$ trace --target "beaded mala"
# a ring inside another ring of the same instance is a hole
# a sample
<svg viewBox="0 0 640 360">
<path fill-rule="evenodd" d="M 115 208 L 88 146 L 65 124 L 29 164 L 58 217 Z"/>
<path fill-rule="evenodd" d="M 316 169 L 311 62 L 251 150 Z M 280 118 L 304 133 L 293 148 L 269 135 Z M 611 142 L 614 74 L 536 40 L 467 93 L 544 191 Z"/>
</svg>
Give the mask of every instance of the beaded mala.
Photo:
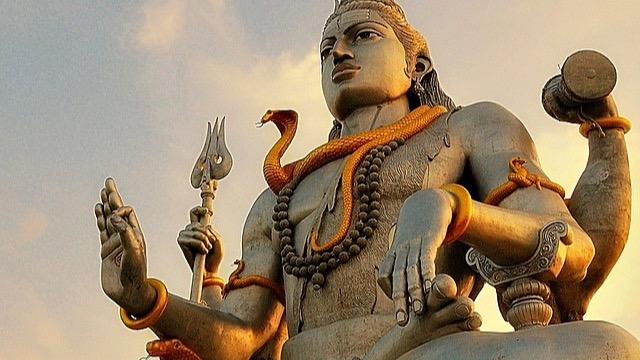
<svg viewBox="0 0 640 360">
<path fill-rule="evenodd" d="M 286 273 L 297 277 L 310 279 L 315 290 L 319 290 L 325 283 L 327 274 L 340 265 L 346 263 L 353 257 L 357 256 L 369 243 L 375 230 L 378 226 L 380 214 L 380 177 L 379 172 L 385 158 L 404 143 L 404 139 L 397 139 L 385 145 L 380 145 L 370 151 L 360 164 L 355 177 L 357 198 L 359 203 L 358 219 L 345 238 L 331 249 L 320 253 L 310 254 L 304 257 L 297 255 L 294 246 L 294 225 L 290 222 L 288 213 L 290 199 L 301 179 L 296 177 L 279 192 L 273 214 L 274 228 L 279 234 L 282 263 Z"/>
</svg>

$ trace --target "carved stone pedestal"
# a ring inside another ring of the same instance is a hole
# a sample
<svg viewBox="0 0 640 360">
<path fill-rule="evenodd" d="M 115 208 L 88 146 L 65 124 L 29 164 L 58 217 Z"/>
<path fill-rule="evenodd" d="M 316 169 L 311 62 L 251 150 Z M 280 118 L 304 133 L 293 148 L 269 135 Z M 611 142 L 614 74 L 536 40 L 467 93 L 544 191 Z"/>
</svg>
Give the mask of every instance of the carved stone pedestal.
<svg viewBox="0 0 640 360">
<path fill-rule="evenodd" d="M 507 313 L 507 319 L 516 331 L 526 328 L 537 326 L 544 326 L 548 325 L 553 313 L 552 307 L 544 302 L 548 300 L 550 293 L 550 289 L 545 283 L 529 278 L 515 280 L 502 294 L 503 301 L 510 307 Z"/>
</svg>

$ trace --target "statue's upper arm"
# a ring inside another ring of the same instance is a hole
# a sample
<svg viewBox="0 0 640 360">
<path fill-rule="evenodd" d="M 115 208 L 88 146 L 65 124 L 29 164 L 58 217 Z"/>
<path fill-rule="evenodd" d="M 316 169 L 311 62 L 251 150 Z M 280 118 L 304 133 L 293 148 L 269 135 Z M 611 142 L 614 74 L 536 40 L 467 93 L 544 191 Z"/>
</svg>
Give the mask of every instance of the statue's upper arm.
<svg viewBox="0 0 640 360">
<path fill-rule="evenodd" d="M 482 102 L 467 107 L 462 110 L 451 119 L 451 125 L 463 139 L 468 166 L 480 200 L 484 200 L 489 192 L 507 181 L 510 171 L 509 162 L 516 157 L 526 161 L 525 167 L 530 174 L 536 175 L 547 178 L 540 166 L 534 143 L 525 127 L 517 117 L 500 105 L 489 102 Z M 551 214 L 568 213 L 561 197 L 556 193 L 545 188 L 539 190 L 533 186 L 515 192 L 504 205 L 526 211 Z"/>
<path fill-rule="evenodd" d="M 266 189 L 254 203 L 246 219 L 242 236 L 242 257 L 245 267 L 239 277 L 254 275 L 265 277 L 279 284 L 282 284 L 279 255 L 272 245 L 271 232 L 271 211 L 275 202 L 275 195 Z M 250 322 L 260 322 L 267 318 L 266 313 L 273 311 L 277 301 L 269 289 L 258 286 L 251 286 L 244 288 L 231 290 L 221 307 L 222 311 L 229 312 L 240 318 Z"/>
</svg>

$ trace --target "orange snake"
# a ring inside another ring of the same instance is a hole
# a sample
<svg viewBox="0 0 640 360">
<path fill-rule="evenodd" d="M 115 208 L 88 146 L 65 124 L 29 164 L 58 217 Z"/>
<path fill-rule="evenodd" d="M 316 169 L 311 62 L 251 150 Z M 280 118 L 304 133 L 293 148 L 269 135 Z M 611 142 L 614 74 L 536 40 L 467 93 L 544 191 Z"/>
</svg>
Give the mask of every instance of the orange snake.
<svg viewBox="0 0 640 360">
<path fill-rule="evenodd" d="M 223 292 L 225 297 L 231 290 L 248 287 L 249 286 L 256 285 L 271 290 L 281 304 L 285 305 L 285 294 L 283 288 L 275 282 L 265 277 L 257 275 L 252 275 L 240 278 L 239 275 L 244 271 L 245 263 L 243 260 L 237 260 L 233 263 L 238 266 L 231 274 Z"/>
<path fill-rule="evenodd" d="M 164 339 L 149 342 L 146 346 L 146 349 L 149 355 L 153 357 L 158 357 L 162 360 L 202 360 L 198 355 L 183 344 L 180 340 L 174 339 Z"/>
<path fill-rule="evenodd" d="M 318 253 L 330 250 L 345 238 L 349 230 L 353 208 L 353 179 L 357 167 L 369 151 L 379 145 L 383 145 L 397 139 L 407 139 L 423 130 L 447 110 L 441 106 L 430 107 L 426 106 L 421 106 L 391 125 L 331 141 L 316 148 L 305 157 L 290 164 L 282 166 L 280 160 L 293 139 L 297 126 L 298 114 L 291 110 L 269 111 L 261 118 L 260 125 L 271 121 L 278 127 L 282 137 L 276 142 L 267 155 L 264 162 L 263 171 L 266 180 L 270 188 L 277 195 L 283 187 L 294 179 L 298 181 L 325 164 L 349 155 L 342 173 L 342 192 L 344 201 L 342 219 L 340 226 L 330 241 L 323 245 L 319 245 L 316 238 L 312 236 L 311 243 L 312 250 Z"/>
<path fill-rule="evenodd" d="M 530 174 L 524 166 L 526 162 L 525 160 L 518 158 L 513 158 L 509 163 L 510 172 L 508 175 L 508 181 L 494 189 L 488 194 L 484 202 L 488 204 L 497 206 L 506 198 L 518 189 L 522 187 L 526 188 L 535 185 L 538 190 L 541 190 L 543 187 L 558 193 L 563 199 L 565 195 L 564 189 L 558 184 L 538 175 Z"/>
</svg>

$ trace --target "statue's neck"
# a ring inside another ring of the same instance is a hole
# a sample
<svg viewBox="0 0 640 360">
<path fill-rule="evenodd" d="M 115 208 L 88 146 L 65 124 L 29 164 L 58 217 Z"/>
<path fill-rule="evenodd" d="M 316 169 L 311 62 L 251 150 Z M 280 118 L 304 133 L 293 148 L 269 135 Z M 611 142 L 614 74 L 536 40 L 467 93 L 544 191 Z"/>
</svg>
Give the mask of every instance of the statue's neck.
<svg viewBox="0 0 640 360">
<path fill-rule="evenodd" d="M 383 104 L 358 108 L 342 121 L 341 119 L 342 128 L 341 137 L 353 135 L 391 124 L 402 118 L 410 112 L 408 97 L 404 96 Z"/>
</svg>

